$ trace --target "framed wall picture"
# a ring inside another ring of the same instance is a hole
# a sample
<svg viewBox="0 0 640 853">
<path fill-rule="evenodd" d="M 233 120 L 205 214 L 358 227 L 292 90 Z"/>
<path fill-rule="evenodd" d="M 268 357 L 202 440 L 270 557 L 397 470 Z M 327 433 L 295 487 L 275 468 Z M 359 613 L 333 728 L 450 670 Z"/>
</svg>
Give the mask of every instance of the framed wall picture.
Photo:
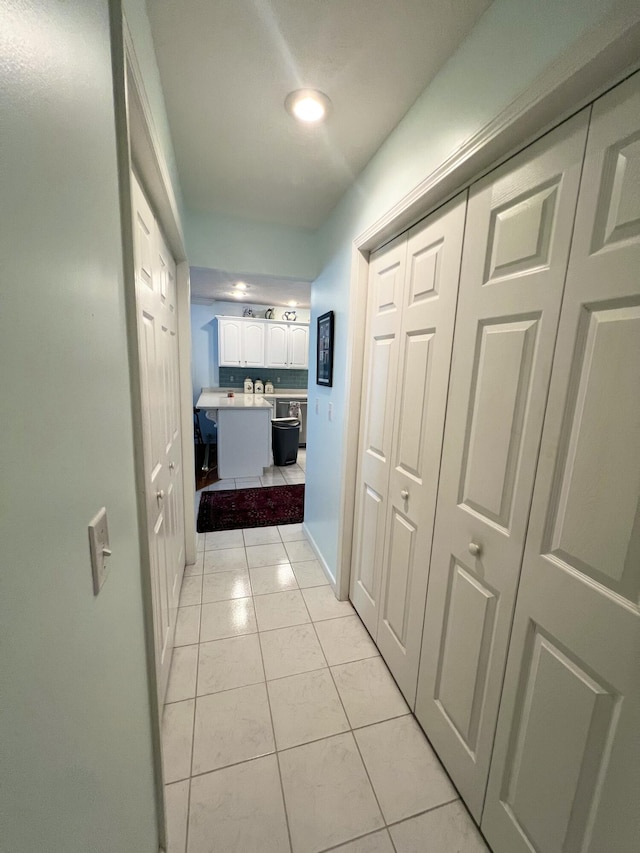
<svg viewBox="0 0 640 853">
<path fill-rule="evenodd" d="M 334 312 L 330 311 L 318 317 L 317 324 L 317 359 L 316 384 L 323 386 L 331 387 L 333 383 L 333 350 L 334 328 Z"/>
</svg>

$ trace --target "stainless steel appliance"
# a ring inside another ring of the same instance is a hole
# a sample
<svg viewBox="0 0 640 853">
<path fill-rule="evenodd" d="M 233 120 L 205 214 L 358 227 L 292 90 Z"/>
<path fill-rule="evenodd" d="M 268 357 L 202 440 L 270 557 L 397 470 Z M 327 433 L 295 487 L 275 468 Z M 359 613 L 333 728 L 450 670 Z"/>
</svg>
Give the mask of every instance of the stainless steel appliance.
<svg viewBox="0 0 640 853">
<path fill-rule="evenodd" d="M 296 417 L 300 419 L 300 446 L 306 446 L 307 412 L 307 400 L 296 400 L 278 399 L 276 402 L 276 418 L 287 417 Z"/>
</svg>

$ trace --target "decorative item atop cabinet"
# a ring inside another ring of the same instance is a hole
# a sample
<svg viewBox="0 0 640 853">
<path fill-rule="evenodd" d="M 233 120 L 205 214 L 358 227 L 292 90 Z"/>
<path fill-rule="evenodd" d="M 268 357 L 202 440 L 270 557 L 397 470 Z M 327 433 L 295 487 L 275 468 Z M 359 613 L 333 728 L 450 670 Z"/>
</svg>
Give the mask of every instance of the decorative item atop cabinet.
<svg viewBox="0 0 640 853">
<path fill-rule="evenodd" d="M 283 319 L 287 321 L 296 321 L 297 317 L 297 315 L 296 311 L 288 311 L 283 313 Z"/>
<path fill-rule="evenodd" d="M 254 310 L 250 307 L 248 306 L 244 308 L 242 317 L 246 317 L 251 318 L 256 316 Z"/>
<path fill-rule="evenodd" d="M 269 320 L 275 318 L 274 315 L 275 313 L 273 308 L 268 308 L 265 312 L 265 319 Z"/>
</svg>

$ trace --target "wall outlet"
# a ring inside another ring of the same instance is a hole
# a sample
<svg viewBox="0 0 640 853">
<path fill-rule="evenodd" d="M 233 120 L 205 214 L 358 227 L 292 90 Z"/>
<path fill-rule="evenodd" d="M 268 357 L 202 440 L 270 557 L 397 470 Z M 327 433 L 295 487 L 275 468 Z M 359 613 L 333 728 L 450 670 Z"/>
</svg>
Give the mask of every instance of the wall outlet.
<svg viewBox="0 0 640 853">
<path fill-rule="evenodd" d="M 97 595 L 105 581 L 108 573 L 108 557 L 112 556 L 109 547 L 109 539 L 106 508 L 104 506 L 89 523 L 89 537 L 94 594 Z"/>
<path fill-rule="evenodd" d="M 328 420 L 331 421 L 333 420 L 333 403 L 329 401 L 328 406 Z"/>
<path fill-rule="evenodd" d="M 232 375 L 230 375 L 229 379 L 230 381 L 234 381 L 234 376 Z"/>
</svg>

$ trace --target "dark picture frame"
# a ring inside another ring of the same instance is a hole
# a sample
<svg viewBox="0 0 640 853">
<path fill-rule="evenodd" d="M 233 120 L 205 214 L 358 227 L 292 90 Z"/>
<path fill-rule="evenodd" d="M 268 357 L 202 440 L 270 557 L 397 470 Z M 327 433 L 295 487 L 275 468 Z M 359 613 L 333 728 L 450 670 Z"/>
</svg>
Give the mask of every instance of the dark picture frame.
<svg viewBox="0 0 640 853">
<path fill-rule="evenodd" d="M 316 384 L 327 387 L 332 387 L 333 383 L 333 354 L 334 332 L 334 312 L 330 311 L 318 317 L 317 324 L 317 354 L 316 377 Z"/>
</svg>

